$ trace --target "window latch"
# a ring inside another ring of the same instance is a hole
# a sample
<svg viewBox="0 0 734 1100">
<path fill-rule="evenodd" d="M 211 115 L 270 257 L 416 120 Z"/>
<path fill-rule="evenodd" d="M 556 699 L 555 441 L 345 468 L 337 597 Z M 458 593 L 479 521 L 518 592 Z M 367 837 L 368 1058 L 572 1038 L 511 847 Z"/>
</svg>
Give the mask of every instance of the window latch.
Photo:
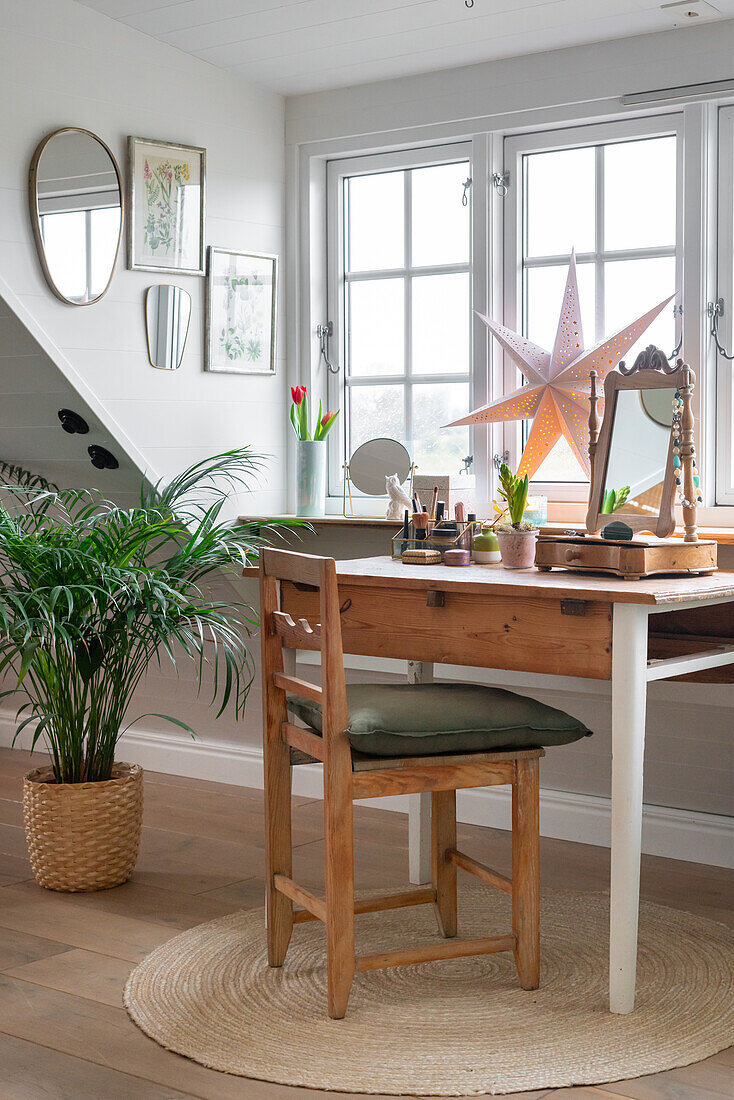
<svg viewBox="0 0 734 1100">
<path fill-rule="evenodd" d="M 711 321 L 711 328 L 710 333 L 714 340 L 717 351 L 721 356 L 730 361 L 734 360 L 734 354 L 729 354 L 719 341 L 718 328 L 719 318 L 724 315 L 724 298 L 718 298 L 715 302 L 709 301 L 707 304 L 707 314 Z"/>
<path fill-rule="evenodd" d="M 327 367 L 330 374 L 337 375 L 340 371 L 340 367 L 332 363 L 329 358 L 329 341 L 333 334 L 333 322 L 328 321 L 324 324 L 318 324 L 316 328 L 316 334 L 319 340 L 320 346 L 320 355 Z"/>
<path fill-rule="evenodd" d="M 509 171 L 500 172 L 496 171 L 492 175 L 492 183 L 499 197 L 504 198 L 508 193 L 510 181 L 510 175 Z"/>
</svg>

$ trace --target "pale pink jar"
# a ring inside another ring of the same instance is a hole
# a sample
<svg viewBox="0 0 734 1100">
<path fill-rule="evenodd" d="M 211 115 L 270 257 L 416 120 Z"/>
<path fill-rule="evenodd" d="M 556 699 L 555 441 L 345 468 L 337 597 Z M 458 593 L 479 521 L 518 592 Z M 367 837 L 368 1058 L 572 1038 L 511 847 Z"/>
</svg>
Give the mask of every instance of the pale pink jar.
<svg viewBox="0 0 734 1100">
<path fill-rule="evenodd" d="M 509 531 L 497 530 L 497 535 L 503 566 L 507 569 L 528 569 L 534 567 L 537 534 L 537 530 L 527 531 L 515 530 Z"/>
</svg>

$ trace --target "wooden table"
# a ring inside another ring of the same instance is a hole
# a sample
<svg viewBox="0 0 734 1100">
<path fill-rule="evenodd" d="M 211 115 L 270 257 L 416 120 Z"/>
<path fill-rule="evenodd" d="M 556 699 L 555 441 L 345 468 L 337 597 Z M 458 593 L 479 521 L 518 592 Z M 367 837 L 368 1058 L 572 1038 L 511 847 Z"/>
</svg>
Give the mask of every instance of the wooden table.
<svg viewBox="0 0 734 1100">
<path fill-rule="evenodd" d="M 498 566 L 409 566 L 386 557 L 337 562 L 345 653 L 408 660 L 411 680 L 430 679 L 433 662 L 612 680 L 612 810 L 610 956 L 610 1010 L 624 1014 L 634 1008 L 640 871 L 646 695 L 648 681 L 695 674 L 697 678 L 731 678 L 734 659 L 734 573 L 721 572 L 709 577 L 659 578 L 635 582 L 567 573 L 509 572 Z M 428 860 L 427 799 L 415 795 L 411 815 L 411 878 L 425 882 Z M 283 584 L 283 606 L 294 618 L 318 615 L 314 592 Z"/>
</svg>

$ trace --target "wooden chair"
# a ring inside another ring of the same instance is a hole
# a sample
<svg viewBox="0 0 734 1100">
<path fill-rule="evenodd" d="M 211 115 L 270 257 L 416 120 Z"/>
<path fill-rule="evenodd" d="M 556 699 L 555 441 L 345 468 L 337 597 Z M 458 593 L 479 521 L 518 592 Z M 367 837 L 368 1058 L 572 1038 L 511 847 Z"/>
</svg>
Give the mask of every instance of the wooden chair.
<svg viewBox="0 0 734 1100">
<path fill-rule="evenodd" d="M 512 950 L 521 987 L 530 990 L 539 986 L 539 761 L 544 749 L 445 756 L 374 759 L 353 753 L 347 736 L 348 714 L 335 561 L 330 559 L 267 549 L 260 553 L 260 570 L 267 865 L 267 937 L 269 966 L 278 968 L 284 964 L 294 924 L 320 919 L 325 924 L 328 977 L 328 1015 L 334 1019 L 345 1016 L 354 972 L 432 960 Z M 399 894 L 354 901 L 353 799 L 419 792 L 431 792 L 432 884 Z M 456 789 L 501 784 L 512 784 L 512 880 L 490 869 L 456 849 Z M 291 827 L 291 764 L 308 758 L 324 763 L 325 863 L 325 898 L 319 898 L 293 881 Z M 433 903 L 440 932 L 449 942 L 355 957 L 354 914 Z M 457 940 L 457 871 L 459 867 L 512 896 L 512 930 L 502 936 Z M 295 621 L 280 609 L 280 581 L 318 589 L 320 596 L 320 622 Z M 322 684 L 321 688 L 285 673 L 283 647 L 321 652 Z M 323 735 L 289 722 L 286 697 L 292 693 L 321 704 Z"/>
</svg>

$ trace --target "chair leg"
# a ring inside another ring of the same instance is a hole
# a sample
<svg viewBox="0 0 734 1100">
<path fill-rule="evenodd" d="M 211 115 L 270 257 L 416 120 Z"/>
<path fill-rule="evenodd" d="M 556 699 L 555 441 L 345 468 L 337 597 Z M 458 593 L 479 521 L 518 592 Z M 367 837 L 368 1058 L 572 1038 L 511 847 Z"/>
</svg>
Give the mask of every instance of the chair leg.
<svg viewBox="0 0 734 1100">
<path fill-rule="evenodd" d="M 432 882 L 436 892 L 435 910 L 440 932 L 445 937 L 454 937 L 457 933 L 457 866 L 448 861 L 445 854 L 447 849 L 456 847 L 456 790 L 434 791 L 431 796 L 432 872 Z"/>
<path fill-rule="evenodd" d="M 291 788 L 290 748 L 283 740 L 275 740 L 265 744 L 266 875 L 267 937 L 269 966 L 278 967 L 283 965 L 290 942 L 293 926 L 293 902 L 274 888 L 273 881 L 275 873 L 292 877 Z"/>
<path fill-rule="evenodd" d="M 354 905 L 353 805 L 351 787 L 351 764 L 347 748 L 343 755 L 342 768 L 326 765 L 324 771 L 325 844 L 326 854 L 326 882 L 328 993 L 328 1016 L 339 1020 L 345 1016 L 355 971 Z"/>
<path fill-rule="evenodd" d="M 517 942 L 514 956 L 520 984 L 523 989 L 537 989 L 540 981 L 540 918 L 539 903 L 540 893 L 539 870 L 539 773 L 538 758 L 517 760 L 516 765 L 516 780 L 512 788 L 512 897 L 513 929 Z"/>
</svg>

